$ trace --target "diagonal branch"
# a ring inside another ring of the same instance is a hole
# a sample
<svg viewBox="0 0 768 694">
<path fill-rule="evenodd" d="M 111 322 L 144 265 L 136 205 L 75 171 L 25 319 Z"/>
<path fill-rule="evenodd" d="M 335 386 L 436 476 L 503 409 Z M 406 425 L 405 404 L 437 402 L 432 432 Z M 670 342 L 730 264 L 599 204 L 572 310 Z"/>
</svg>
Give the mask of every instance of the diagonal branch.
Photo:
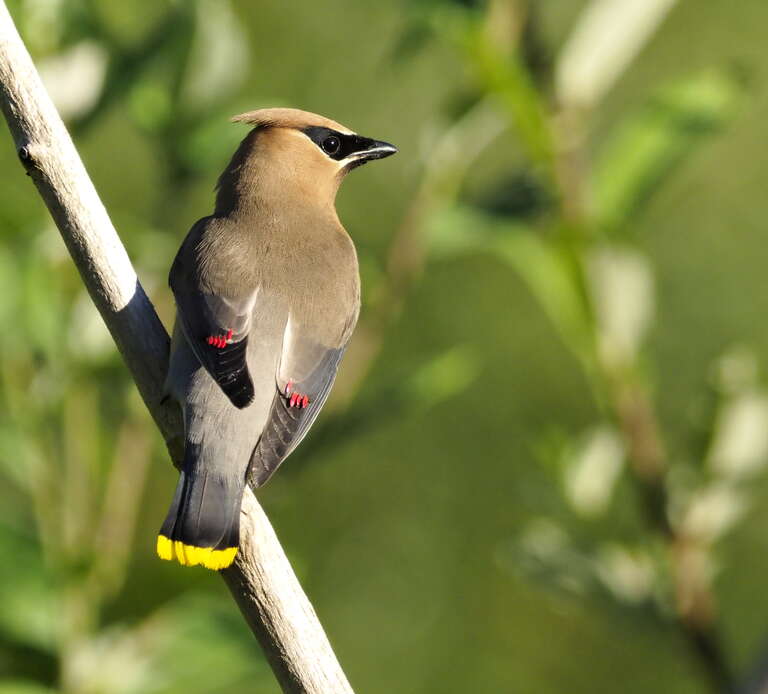
<svg viewBox="0 0 768 694">
<path fill-rule="evenodd" d="M 163 382 L 168 362 L 169 337 L 141 286 L 127 254 L 65 128 L 40 79 L 4 3 L 0 0 L 0 104 L 23 166 L 36 185 L 55 222 L 90 295 L 105 322 L 151 414 L 164 437 L 175 463 L 181 458 L 181 421 L 177 407 L 163 403 Z M 351 689 L 313 609 L 298 582 L 266 516 L 251 491 L 246 492 L 243 505 L 241 550 L 236 563 L 222 574 L 244 616 L 261 645 L 284 692 L 291 694 L 352 694 Z"/>
</svg>

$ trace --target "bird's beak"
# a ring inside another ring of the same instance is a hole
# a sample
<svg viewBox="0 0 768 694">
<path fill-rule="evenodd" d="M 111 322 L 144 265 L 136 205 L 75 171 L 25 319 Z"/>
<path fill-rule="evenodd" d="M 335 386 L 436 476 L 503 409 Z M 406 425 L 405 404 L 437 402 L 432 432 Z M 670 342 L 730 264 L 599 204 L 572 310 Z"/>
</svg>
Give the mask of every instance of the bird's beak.
<svg viewBox="0 0 768 694">
<path fill-rule="evenodd" d="M 358 166 L 372 160 L 385 158 L 397 152 L 397 148 L 393 145 L 389 143 L 358 136 L 355 149 L 347 158 L 351 165 Z"/>
<path fill-rule="evenodd" d="M 360 152 L 361 157 L 367 160 L 379 159 L 387 157 L 398 152 L 397 148 L 393 145 L 384 141 L 370 140 L 370 144 L 367 149 Z"/>
</svg>

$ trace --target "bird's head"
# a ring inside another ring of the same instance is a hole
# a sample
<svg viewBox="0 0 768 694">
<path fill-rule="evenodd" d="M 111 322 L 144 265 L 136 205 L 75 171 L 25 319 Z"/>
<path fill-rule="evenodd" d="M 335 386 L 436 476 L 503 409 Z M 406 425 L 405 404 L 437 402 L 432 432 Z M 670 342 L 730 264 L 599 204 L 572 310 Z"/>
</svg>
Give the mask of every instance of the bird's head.
<svg viewBox="0 0 768 694">
<path fill-rule="evenodd" d="M 295 185 L 303 190 L 310 189 L 323 196 L 327 193 L 333 197 L 342 178 L 351 170 L 374 159 L 381 159 L 397 152 L 397 148 L 388 143 L 359 135 L 341 124 L 313 113 L 291 108 L 271 108 L 247 112 L 234 117 L 233 121 L 254 126 L 253 130 L 243 142 L 228 170 L 234 170 L 236 161 L 255 165 L 245 167 L 254 179 L 267 184 L 266 173 L 270 181 L 285 188 Z"/>
</svg>

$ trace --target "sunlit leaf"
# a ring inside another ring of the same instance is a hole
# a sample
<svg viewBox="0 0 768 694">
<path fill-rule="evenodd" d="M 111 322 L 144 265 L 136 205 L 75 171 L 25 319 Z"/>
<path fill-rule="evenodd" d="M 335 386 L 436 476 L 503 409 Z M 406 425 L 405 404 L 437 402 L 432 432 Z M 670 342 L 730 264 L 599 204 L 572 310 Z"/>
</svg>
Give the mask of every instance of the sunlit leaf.
<svg viewBox="0 0 768 694">
<path fill-rule="evenodd" d="M 648 105 L 625 122 L 601 150 L 595 166 L 592 185 L 594 212 L 599 222 L 610 229 L 625 222 L 645 199 L 660 185 L 674 168 L 704 137 L 716 132 L 730 121 L 738 111 L 744 92 L 744 84 L 737 73 L 721 70 L 702 73 L 668 86 Z"/>
<path fill-rule="evenodd" d="M 748 509 L 749 505 L 749 500 L 745 492 L 726 482 L 716 482 L 694 492 L 688 501 L 680 522 L 681 528 L 684 532 L 686 537 L 694 538 L 706 544 L 715 541 L 726 533 L 741 519 Z"/>
<path fill-rule="evenodd" d="M 421 366 L 406 385 L 408 393 L 407 400 L 425 409 L 433 407 L 442 401 L 449 399 L 467 388 L 479 376 L 480 366 L 476 356 L 466 347 L 460 346 L 449 349 Z"/>
<path fill-rule="evenodd" d="M 654 279 L 648 259 L 638 251 L 628 247 L 597 245 L 589 251 L 586 264 L 589 287 L 596 320 L 598 347 L 604 365 L 613 370 L 618 368 L 631 366 L 634 362 L 653 319 L 655 310 Z"/>
<path fill-rule="evenodd" d="M 753 475 L 768 463 L 768 394 L 756 388 L 748 388 L 726 399 L 721 406 L 716 419 L 714 430 L 714 436 L 708 458 L 708 462 L 712 469 L 732 479 L 736 479 Z"/>
<path fill-rule="evenodd" d="M 589 320 L 586 314 L 580 291 L 570 261 L 557 246 L 532 233 L 512 235 L 499 239 L 495 247 L 499 257 L 508 261 L 526 282 L 533 295 L 540 303 L 552 321 L 565 337 L 569 344 L 580 349 L 584 348 Z"/>
<path fill-rule="evenodd" d="M 585 516 L 595 516 L 604 512 L 610 502 L 613 489 L 624 462 L 624 445 L 618 433 L 613 428 L 603 425 L 589 432 L 567 458 L 564 473 L 564 484 L 566 497 L 577 512 Z"/>
<path fill-rule="evenodd" d="M 424 233 L 426 247 L 431 257 L 436 259 L 448 258 L 466 253 L 492 250 L 497 234 L 510 229 L 510 225 L 501 223 L 488 215 L 483 215 L 467 207 L 445 206 L 434 211 L 430 218 L 426 220 Z"/>
<path fill-rule="evenodd" d="M 476 78 L 486 92 L 495 96 L 501 108 L 507 117 L 534 166 L 539 167 L 551 175 L 553 156 L 553 146 L 550 129 L 542 96 L 536 87 L 527 68 L 518 54 L 506 55 L 488 41 L 480 25 L 476 23 L 469 25 L 462 40 L 463 48 L 469 64 L 473 67 Z"/>
<path fill-rule="evenodd" d="M 587 108 L 595 105 L 627 68 L 678 0 L 591 0 L 585 7 L 560 54 L 556 71 L 556 90 L 560 103 L 567 108 Z"/>
<path fill-rule="evenodd" d="M 628 603 L 639 603 L 649 600 L 655 591 L 658 578 L 656 562 L 653 557 L 643 550 L 632 550 L 626 547 L 611 543 L 601 548 L 596 561 L 596 574 L 602 582 L 618 600 Z"/>
<path fill-rule="evenodd" d="M 191 52 L 185 73 L 185 81 L 183 87 L 183 96 L 190 104 L 196 107 L 218 104 L 224 98 L 233 93 L 247 76 L 250 64 L 247 35 L 228 0 L 199 0 L 196 5 L 196 25 Z"/>
<path fill-rule="evenodd" d="M 106 73 L 107 53 L 104 46 L 94 40 L 86 40 L 68 48 L 66 52 L 52 56 L 39 64 L 38 68 L 46 88 L 63 118 L 74 118 L 82 115 L 94 106 L 100 94 Z"/>
<path fill-rule="evenodd" d="M 148 78 L 136 82 L 129 95 L 129 105 L 133 118 L 145 129 L 151 131 L 159 129 L 165 126 L 172 113 L 171 95 L 165 86 L 154 79 Z"/>
</svg>

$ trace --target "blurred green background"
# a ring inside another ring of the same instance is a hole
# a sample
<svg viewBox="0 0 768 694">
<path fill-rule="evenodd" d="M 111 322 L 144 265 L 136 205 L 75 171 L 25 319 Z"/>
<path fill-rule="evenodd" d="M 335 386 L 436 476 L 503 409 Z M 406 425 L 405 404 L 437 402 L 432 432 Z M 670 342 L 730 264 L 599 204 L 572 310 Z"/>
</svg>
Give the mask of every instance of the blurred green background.
<svg viewBox="0 0 768 694">
<path fill-rule="evenodd" d="M 364 289 L 363 315 L 331 400 L 308 438 L 259 496 L 357 692 L 661 692 L 760 691 L 759 667 L 768 640 L 768 381 L 768 245 L 765 241 L 768 97 L 765 0 L 441 0 L 357 2 L 13 0 L 8 4 L 148 291 L 168 327 L 174 313 L 166 272 L 189 225 L 212 209 L 214 183 L 245 130 L 228 122 L 229 115 L 278 104 L 315 111 L 401 148 L 398 156 L 353 173 L 342 186 L 337 207 L 359 250 Z M 153 543 L 176 482 L 166 451 L 7 136 L 0 137 L 0 658 L 0 694 L 278 692 L 277 684 L 223 584 L 214 574 L 156 560 Z"/>
</svg>

